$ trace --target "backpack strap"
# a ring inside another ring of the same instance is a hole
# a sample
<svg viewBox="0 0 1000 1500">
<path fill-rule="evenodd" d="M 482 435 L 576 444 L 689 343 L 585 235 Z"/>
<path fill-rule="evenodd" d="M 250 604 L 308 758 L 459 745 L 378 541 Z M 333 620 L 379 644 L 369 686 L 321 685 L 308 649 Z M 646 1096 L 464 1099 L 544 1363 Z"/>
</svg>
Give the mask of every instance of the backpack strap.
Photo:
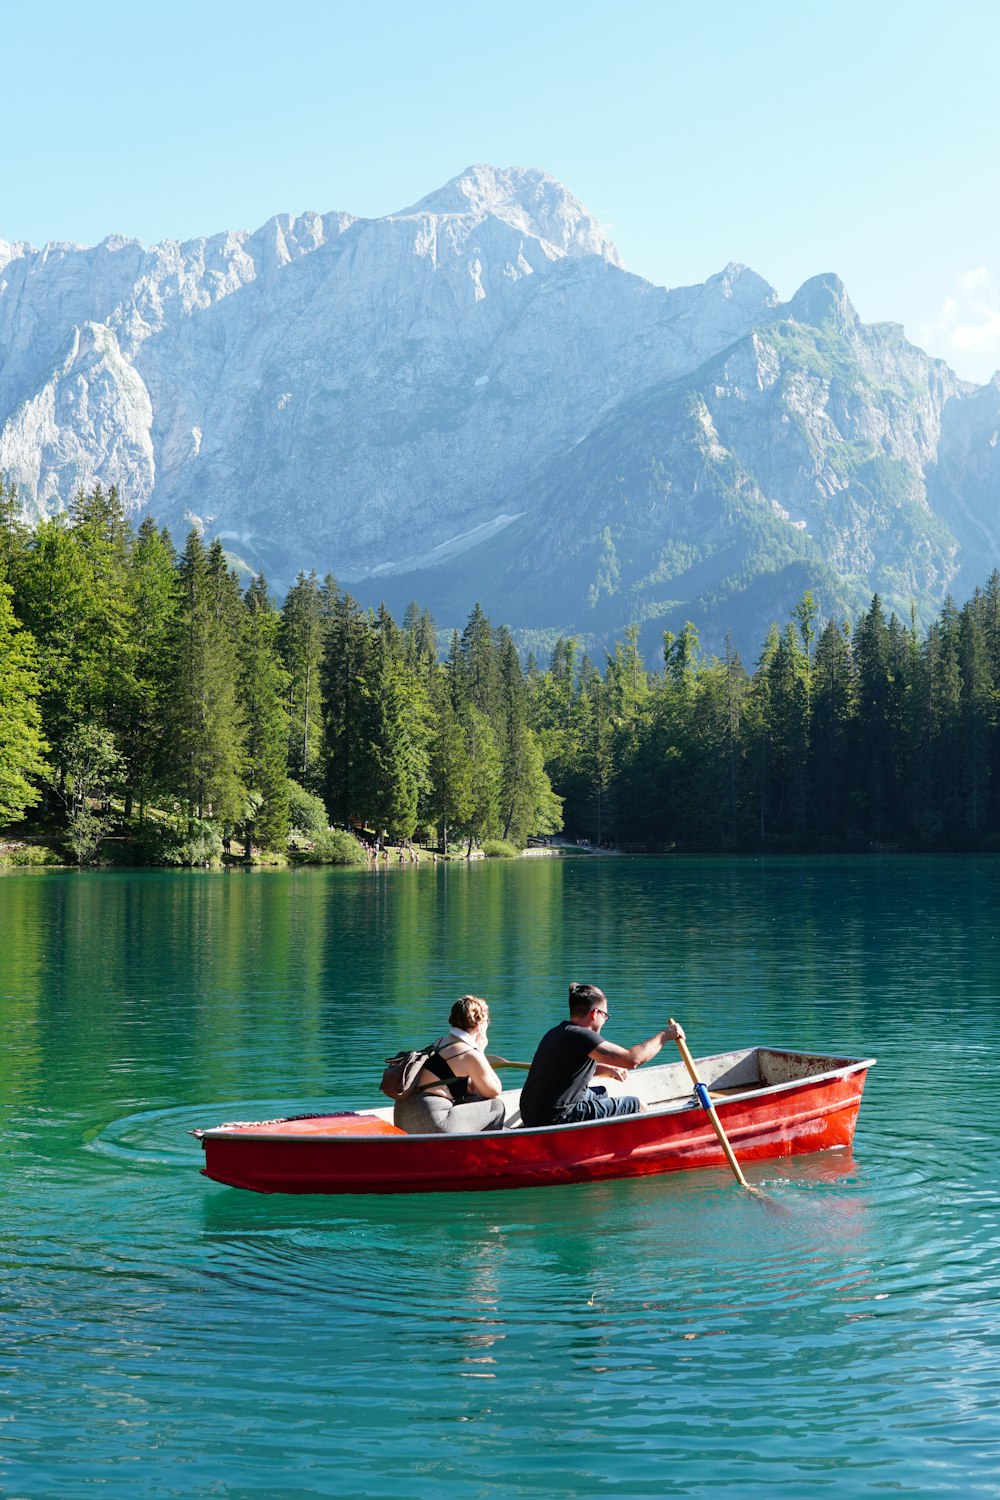
<svg viewBox="0 0 1000 1500">
<path fill-rule="evenodd" d="M 428 1052 L 425 1062 L 425 1066 L 437 1075 L 437 1079 L 442 1082 L 447 1082 L 455 1077 L 449 1065 L 434 1045 Z"/>
<path fill-rule="evenodd" d="M 442 1085 L 448 1089 L 454 1101 L 459 1103 L 464 1098 L 468 1088 L 468 1077 L 455 1075 L 446 1060 L 441 1056 L 435 1043 L 427 1051 L 425 1066 L 437 1075 L 437 1081 L 427 1084 L 417 1085 L 413 1090 L 413 1094 L 419 1094 Z"/>
</svg>

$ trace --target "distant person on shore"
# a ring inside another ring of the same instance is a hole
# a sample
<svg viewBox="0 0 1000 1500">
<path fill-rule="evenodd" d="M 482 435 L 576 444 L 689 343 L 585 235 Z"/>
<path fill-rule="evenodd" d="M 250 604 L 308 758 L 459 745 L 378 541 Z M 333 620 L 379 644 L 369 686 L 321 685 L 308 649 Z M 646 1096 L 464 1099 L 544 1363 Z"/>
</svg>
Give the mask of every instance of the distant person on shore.
<svg viewBox="0 0 1000 1500">
<path fill-rule="evenodd" d="M 506 1109 L 500 1097 L 503 1086 L 485 1053 L 488 1038 L 489 1008 L 484 999 L 467 994 L 452 1006 L 449 1018 L 450 1030 L 435 1042 L 433 1054 L 417 1080 L 417 1091 L 394 1103 L 393 1120 L 396 1126 L 411 1134 L 448 1133 L 472 1133 L 503 1129 Z"/>
<path fill-rule="evenodd" d="M 594 985 L 577 983 L 569 985 L 569 1018 L 548 1031 L 540 1041 L 521 1092 L 520 1107 L 522 1123 L 525 1127 L 575 1123 L 641 1112 L 642 1104 L 637 1095 L 611 1096 L 590 1086 L 594 1076 L 607 1076 L 625 1082 L 628 1071 L 652 1059 L 667 1041 L 684 1037 L 682 1027 L 671 1024 L 647 1040 L 626 1049 L 602 1038 L 600 1032 L 609 1015 L 605 994 Z"/>
</svg>

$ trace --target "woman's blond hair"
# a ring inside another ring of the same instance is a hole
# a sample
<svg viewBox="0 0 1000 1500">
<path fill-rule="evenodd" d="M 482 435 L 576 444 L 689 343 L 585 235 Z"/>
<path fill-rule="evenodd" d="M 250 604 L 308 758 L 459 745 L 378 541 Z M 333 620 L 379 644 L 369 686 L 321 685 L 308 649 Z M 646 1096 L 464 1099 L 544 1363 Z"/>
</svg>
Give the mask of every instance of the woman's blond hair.
<svg viewBox="0 0 1000 1500">
<path fill-rule="evenodd" d="M 489 1007 L 485 999 L 471 995 L 465 995 L 453 1004 L 449 1017 L 449 1024 L 473 1033 L 480 1025 L 489 1020 Z"/>
</svg>

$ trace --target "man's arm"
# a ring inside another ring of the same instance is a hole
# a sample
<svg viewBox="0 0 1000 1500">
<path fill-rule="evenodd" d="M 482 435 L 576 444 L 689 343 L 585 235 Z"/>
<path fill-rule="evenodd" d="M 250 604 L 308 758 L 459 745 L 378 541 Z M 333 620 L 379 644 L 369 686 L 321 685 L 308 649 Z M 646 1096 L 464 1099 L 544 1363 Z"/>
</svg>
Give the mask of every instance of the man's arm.
<svg viewBox="0 0 1000 1500">
<path fill-rule="evenodd" d="M 651 1059 L 660 1051 L 667 1041 L 684 1038 L 683 1029 L 678 1025 L 672 1024 L 645 1041 L 628 1048 L 623 1048 L 614 1043 L 602 1039 L 600 1045 L 592 1050 L 589 1055 L 600 1065 L 607 1067 L 631 1069 L 639 1066 Z"/>
<path fill-rule="evenodd" d="M 624 1082 L 627 1078 L 629 1070 L 624 1067 L 614 1066 L 606 1064 L 599 1064 L 595 1070 L 595 1077 L 608 1077 L 613 1078 L 620 1082 Z"/>
</svg>

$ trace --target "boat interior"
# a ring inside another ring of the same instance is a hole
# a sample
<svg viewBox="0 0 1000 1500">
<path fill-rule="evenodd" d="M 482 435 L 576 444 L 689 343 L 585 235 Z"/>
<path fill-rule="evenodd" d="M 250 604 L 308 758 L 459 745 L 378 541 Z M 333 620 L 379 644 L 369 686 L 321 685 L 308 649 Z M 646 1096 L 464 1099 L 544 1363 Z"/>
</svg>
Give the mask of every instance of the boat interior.
<svg viewBox="0 0 1000 1500">
<path fill-rule="evenodd" d="M 804 1079 L 870 1064 L 871 1060 L 812 1054 L 755 1047 L 695 1059 L 699 1077 L 706 1085 L 713 1100 L 722 1100 L 767 1089 L 784 1087 Z M 691 1079 L 683 1062 L 679 1061 L 635 1069 L 624 1084 L 610 1078 L 595 1078 L 595 1083 L 605 1085 L 609 1094 L 631 1094 L 639 1097 L 648 1110 L 665 1113 L 698 1107 Z M 519 1109 L 520 1091 L 519 1087 L 505 1090 L 502 1096 L 507 1108 L 505 1129 L 516 1129 L 522 1124 Z M 392 1122 L 393 1108 L 389 1105 L 360 1112 L 365 1115 Z"/>
</svg>

